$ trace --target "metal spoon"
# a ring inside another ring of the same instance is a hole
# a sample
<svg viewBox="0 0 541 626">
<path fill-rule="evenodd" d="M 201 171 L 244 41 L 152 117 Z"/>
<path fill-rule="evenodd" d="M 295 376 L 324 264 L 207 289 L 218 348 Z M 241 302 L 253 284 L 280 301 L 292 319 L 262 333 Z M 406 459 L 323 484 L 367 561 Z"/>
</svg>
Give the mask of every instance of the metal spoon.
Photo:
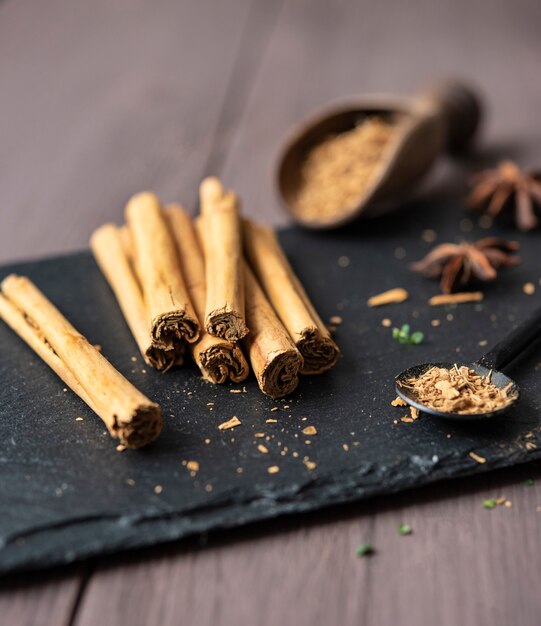
<svg viewBox="0 0 541 626">
<path fill-rule="evenodd" d="M 450 413 L 431 408 L 420 403 L 413 390 L 405 385 L 406 380 L 418 377 L 432 367 L 436 367 L 449 369 L 455 366 L 455 363 L 427 363 L 410 367 L 399 374 L 395 379 L 395 388 L 398 396 L 410 405 L 425 413 L 444 418 L 460 420 L 481 420 L 499 416 L 516 403 L 519 397 L 519 387 L 515 382 L 500 370 L 504 369 L 517 357 L 528 349 L 535 341 L 541 337 L 541 308 L 533 313 L 529 318 L 512 331 L 492 349 L 474 363 L 456 363 L 458 367 L 464 365 L 482 376 L 491 376 L 491 382 L 501 389 L 511 384 L 509 395 L 513 398 L 511 402 L 502 408 L 488 412 L 480 413 Z"/>
<path fill-rule="evenodd" d="M 342 226 L 360 216 L 370 217 L 383 214 L 399 207 L 428 171 L 438 156 L 444 152 L 458 152 L 464 150 L 471 142 L 477 130 L 481 117 L 481 106 L 479 98 L 471 88 L 457 81 L 442 81 L 428 87 L 412 98 L 383 95 L 362 96 L 338 102 L 316 113 L 293 130 L 282 151 L 277 168 L 277 187 L 285 207 L 296 222 L 309 229 L 327 229 Z M 350 207 L 345 208 L 339 215 L 323 219 L 307 217 L 297 208 L 297 193 L 302 181 L 302 165 L 310 149 L 328 136 L 350 130 L 370 116 L 380 117 L 395 125 L 394 138 L 379 165 L 371 183 Z"/>
</svg>

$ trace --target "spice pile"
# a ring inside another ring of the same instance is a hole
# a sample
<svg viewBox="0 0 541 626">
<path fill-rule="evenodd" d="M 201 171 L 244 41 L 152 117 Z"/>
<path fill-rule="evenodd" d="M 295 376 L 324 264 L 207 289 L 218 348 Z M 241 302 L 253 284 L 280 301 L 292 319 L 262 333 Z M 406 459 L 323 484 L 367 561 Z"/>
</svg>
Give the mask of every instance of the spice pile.
<svg viewBox="0 0 541 626">
<path fill-rule="evenodd" d="M 300 180 L 295 201 L 296 210 L 306 219 L 317 221 L 333 221 L 354 208 L 377 174 L 382 157 L 394 133 L 394 128 L 392 124 L 378 117 L 372 117 L 365 120 L 354 129 L 335 135 L 330 135 L 310 150 L 301 167 Z"/>
<path fill-rule="evenodd" d="M 414 391 L 420 403 L 430 408 L 443 412 L 463 414 L 470 414 L 490 412 L 504 407 L 512 402 L 514 398 L 513 393 L 509 393 L 512 383 L 501 389 L 491 382 L 490 376 L 480 376 L 474 370 L 464 366 L 459 367 L 455 364 L 451 369 L 433 367 L 418 377 L 409 379 L 402 384 Z"/>
</svg>

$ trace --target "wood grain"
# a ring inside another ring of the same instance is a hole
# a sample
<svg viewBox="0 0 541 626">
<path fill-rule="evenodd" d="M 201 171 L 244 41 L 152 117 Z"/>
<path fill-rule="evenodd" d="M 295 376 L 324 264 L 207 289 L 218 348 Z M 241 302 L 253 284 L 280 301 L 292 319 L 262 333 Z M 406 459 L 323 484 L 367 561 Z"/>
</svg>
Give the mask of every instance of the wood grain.
<svg viewBox="0 0 541 626">
<path fill-rule="evenodd" d="M 285 222 L 273 189 L 273 166 L 283 134 L 313 108 L 339 96 L 371 91 L 410 91 L 435 75 L 460 75 L 479 85 L 490 105 L 483 151 L 475 158 L 492 162 L 505 154 L 527 165 L 541 164 L 541 85 L 538 80 L 541 5 L 535 0 L 526 0 L 518 5 L 492 0 L 393 3 L 388 0 L 292 0 L 286 3 L 242 0 L 221 3 L 208 0 L 101 0 L 71 3 L 66 0 L 7 2 L 0 5 L 0 258 L 6 260 L 83 247 L 91 230 L 103 221 L 119 219 L 126 198 L 146 186 L 169 198 L 193 205 L 201 176 L 214 173 L 242 194 L 246 211 L 269 222 Z M 541 612 L 540 589 L 541 470 L 531 466 L 467 481 L 456 481 L 351 507 L 212 537 L 204 550 L 189 542 L 123 558 L 104 558 L 96 567 L 72 617 L 80 579 L 78 572 L 59 580 L 46 575 L 16 581 L 0 595 L 0 621 L 11 624 L 92 625 L 102 623 L 224 625 L 241 624 L 358 625 L 414 625 L 537 626 Z M 440 193 L 460 195 L 464 164 L 447 162 L 440 166 L 431 197 L 436 204 Z M 503 495 L 513 502 L 512 508 L 483 509 L 482 499 Z M 356 558 L 355 545 L 369 540 L 378 551 L 372 558 Z M 395 531 L 397 522 L 411 523 L 414 533 L 404 538 Z M 532 488 L 520 483 L 529 476 L 538 479 Z"/>
</svg>

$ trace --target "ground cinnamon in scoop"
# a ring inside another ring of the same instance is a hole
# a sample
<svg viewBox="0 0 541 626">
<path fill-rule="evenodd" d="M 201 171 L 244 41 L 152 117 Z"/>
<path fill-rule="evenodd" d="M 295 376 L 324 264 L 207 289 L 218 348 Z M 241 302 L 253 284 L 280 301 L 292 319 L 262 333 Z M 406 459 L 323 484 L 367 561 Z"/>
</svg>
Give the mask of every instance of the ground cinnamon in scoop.
<svg viewBox="0 0 541 626">
<path fill-rule="evenodd" d="M 381 162 L 383 154 L 394 132 L 393 125 L 379 117 L 370 117 L 351 130 L 328 136 L 309 151 L 301 167 L 300 181 L 295 202 L 297 211 L 302 214 L 304 218 L 322 221 L 335 220 L 355 206 L 378 172 L 378 166 Z"/>
<path fill-rule="evenodd" d="M 420 376 L 406 380 L 404 384 L 415 392 L 419 402 L 428 407 L 442 412 L 464 414 L 484 413 L 500 409 L 511 403 L 514 398 L 514 394 L 510 393 L 511 383 L 502 390 L 491 382 L 490 376 L 480 376 L 474 370 L 464 366 L 459 367 L 455 364 L 451 369 L 432 367 Z"/>
</svg>

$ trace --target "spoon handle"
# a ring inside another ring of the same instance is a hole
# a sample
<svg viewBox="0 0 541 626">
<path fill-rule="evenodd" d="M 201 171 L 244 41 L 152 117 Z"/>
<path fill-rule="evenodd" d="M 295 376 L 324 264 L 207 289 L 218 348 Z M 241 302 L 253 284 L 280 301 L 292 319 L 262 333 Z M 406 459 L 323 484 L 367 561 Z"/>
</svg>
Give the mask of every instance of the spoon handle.
<svg viewBox="0 0 541 626">
<path fill-rule="evenodd" d="M 538 308 L 530 317 L 520 324 L 493 348 L 477 361 L 477 362 L 486 367 L 497 370 L 501 370 L 511 363 L 514 359 L 524 351 L 535 341 L 541 337 L 541 308 Z"/>
</svg>

